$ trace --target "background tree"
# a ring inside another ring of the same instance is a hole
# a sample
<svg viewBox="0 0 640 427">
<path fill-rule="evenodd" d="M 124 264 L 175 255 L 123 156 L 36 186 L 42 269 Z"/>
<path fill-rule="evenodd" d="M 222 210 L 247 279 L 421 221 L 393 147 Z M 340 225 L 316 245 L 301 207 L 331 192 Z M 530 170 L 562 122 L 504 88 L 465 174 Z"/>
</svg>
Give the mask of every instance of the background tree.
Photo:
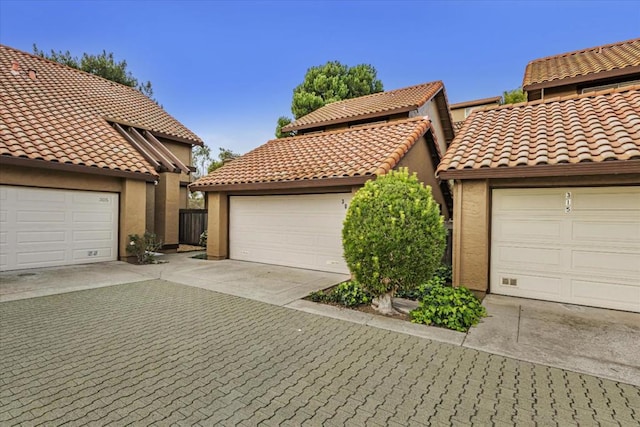
<svg viewBox="0 0 640 427">
<path fill-rule="evenodd" d="M 407 168 L 392 172 L 366 183 L 354 196 L 348 208 L 342 231 L 344 254 L 348 267 L 362 287 L 375 297 L 374 307 L 383 314 L 395 313 L 392 304 L 392 297 L 398 289 L 411 290 L 428 281 L 432 276 L 441 262 L 446 243 L 446 232 L 438 204 L 432 197 L 431 188 L 420 183 L 415 174 L 409 175 Z"/>
<path fill-rule="evenodd" d="M 204 176 L 216 169 L 222 166 L 224 162 L 238 157 L 239 155 L 231 150 L 219 147 L 218 160 L 212 159 L 211 150 L 206 144 L 201 146 L 195 146 L 192 151 L 192 163 L 196 168 L 196 172 L 194 172 L 194 177 L 199 178 Z M 194 209 L 202 209 L 205 207 L 204 198 L 204 193 L 197 191 L 195 192 L 189 192 L 189 208 Z"/>
<path fill-rule="evenodd" d="M 212 161 L 210 148 L 205 144 L 201 146 L 194 146 L 192 150 L 192 164 L 197 168 L 193 175 L 197 178 L 199 178 L 206 175 L 208 171 L 209 166 Z"/>
<path fill-rule="evenodd" d="M 33 50 L 35 55 L 60 63 L 67 66 L 81 70 L 136 89 L 148 97 L 152 99 L 153 93 L 152 85 L 150 81 L 142 82 L 135 78 L 131 72 L 127 70 L 127 62 L 123 60 L 119 62 L 116 61 L 112 52 L 107 52 L 104 50 L 99 54 L 95 55 L 93 54 L 83 53 L 81 58 L 75 57 L 68 51 L 55 51 L 52 49 L 49 54 L 41 50 L 34 43 Z"/>
<path fill-rule="evenodd" d="M 523 92 L 522 88 L 518 88 L 510 91 L 504 91 L 502 99 L 501 104 L 513 104 L 515 103 L 526 102 L 527 100 L 526 94 Z"/>
<path fill-rule="evenodd" d="M 286 137 L 295 136 L 296 132 L 295 131 L 287 132 L 282 132 L 282 127 L 283 127 L 291 123 L 292 123 L 292 119 L 288 117 L 284 116 L 280 116 L 278 119 L 275 134 L 276 138 L 282 138 Z"/>
<path fill-rule="evenodd" d="M 370 64 L 360 64 L 352 67 L 342 64 L 338 61 L 330 61 L 325 64 L 309 68 L 306 73 L 303 82 L 294 89 L 291 110 L 296 119 L 308 114 L 329 103 L 362 96 L 383 91 L 383 84 L 377 77 L 377 70 Z M 293 120 L 282 115 L 278 120 L 278 125 L 276 129 L 276 137 L 291 136 L 282 133 L 281 128 Z"/>
<path fill-rule="evenodd" d="M 208 167 L 208 172 L 210 173 L 215 170 L 223 166 L 225 162 L 232 160 L 240 156 L 241 155 L 232 151 L 232 150 L 220 147 L 218 155 L 218 160 L 213 160 Z"/>
</svg>

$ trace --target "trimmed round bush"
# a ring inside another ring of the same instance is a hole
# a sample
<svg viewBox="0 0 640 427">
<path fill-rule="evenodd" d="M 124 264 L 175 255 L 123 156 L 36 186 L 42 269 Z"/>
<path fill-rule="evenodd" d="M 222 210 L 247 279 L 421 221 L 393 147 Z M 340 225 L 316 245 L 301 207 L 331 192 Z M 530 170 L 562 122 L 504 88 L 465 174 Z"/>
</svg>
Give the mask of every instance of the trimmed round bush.
<svg viewBox="0 0 640 427">
<path fill-rule="evenodd" d="M 432 197 L 431 188 L 420 183 L 415 174 L 409 175 L 407 169 L 401 169 L 369 181 L 354 196 L 347 211 L 342 233 L 345 259 L 356 280 L 371 294 L 376 297 L 395 292 L 399 288 L 414 288 L 430 279 L 441 262 L 446 244 L 446 232 L 438 204 Z"/>
</svg>

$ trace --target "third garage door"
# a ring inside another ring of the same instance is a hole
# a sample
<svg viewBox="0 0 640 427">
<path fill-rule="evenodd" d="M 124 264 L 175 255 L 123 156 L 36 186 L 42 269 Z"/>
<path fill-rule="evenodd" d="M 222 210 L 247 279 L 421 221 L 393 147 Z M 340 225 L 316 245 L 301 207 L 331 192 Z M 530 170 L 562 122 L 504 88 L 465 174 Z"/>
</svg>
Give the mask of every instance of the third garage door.
<svg viewBox="0 0 640 427">
<path fill-rule="evenodd" d="M 530 189 L 495 189 L 492 194 L 491 281 L 491 291 L 500 294 L 640 312 L 640 187 L 622 187 Z"/>
<path fill-rule="evenodd" d="M 328 194 L 254 196 L 230 196 L 229 231 L 230 259 L 234 259 L 340 273 L 349 273 L 343 257 L 341 238 L 342 223 L 345 217 L 348 205 L 352 197 L 352 193 L 334 193 Z"/>
</svg>

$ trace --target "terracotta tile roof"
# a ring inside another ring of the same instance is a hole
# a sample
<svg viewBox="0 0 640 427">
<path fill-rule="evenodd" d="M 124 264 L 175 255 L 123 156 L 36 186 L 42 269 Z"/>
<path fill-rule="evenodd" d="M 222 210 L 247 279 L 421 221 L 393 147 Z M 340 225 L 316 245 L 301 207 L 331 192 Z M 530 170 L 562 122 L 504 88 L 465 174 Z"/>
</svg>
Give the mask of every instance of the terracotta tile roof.
<svg viewBox="0 0 640 427">
<path fill-rule="evenodd" d="M 1 159 L 7 157 L 44 160 L 49 162 L 155 175 L 154 169 L 142 155 L 110 125 L 107 119 L 129 124 L 161 135 L 202 144 L 200 139 L 148 98 L 136 90 L 5 46 L 0 45 L 0 153 Z"/>
<path fill-rule="evenodd" d="M 462 120 L 453 123 L 454 129 L 456 133 L 457 134 L 462 128 L 464 124 L 464 120 Z"/>
<path fill-rule="evenodd" d="M 424 135 L 431 126 L 430 121 L 424 118 L 414 118 L 374 125 L 364 126 L 328 132 L 312 133 L 299 136 L 272 140 L 235 160 L 190 185 L 191 191 L 206 188 L 215 191 L 223 186 L 265 183 L 329 180 L 333 178 L 366 177 L 381 175 L 391 170 L 420 137 Z"/>
<path fill-rule="evenodd" d="M 437 172 L 441 178 L 459 178 L 511 176 L 550 176 L 567 173 L 621 173 L 628 167 L 640 173 L 640 85 L 576 96 L 502 106 L 473 112 L 466 120 L 464 126 L 455 138 L 439 166 Z"/>
<path fill-rule="evenodd" d="M 526 66 L 523 84 L 524 90 L 530 90 L 532 86 L 560 80 L 609 72 L 640 73 L 640 38 L 631 40 L 600 46 L 533 60 Z"/>
<path fill-rule="evenodd" d="M 438 81 L 413 86 L 369 95 L 328 104 L 296 120 L 281 130 L 286 131 L 301 130 L 326 125 L 379 117 L 383 117 L 393 114 L 414 110 L 427 102 L 443 89 L 443 83 Z"/>
<path fill-rule="evenodd" d="M 501 95 L 500 96 L 492 97 L 474 100 L 466 101 L 458 103 L 452 104 L 450 105 L 450 109 L 456 109 L 476 106 L 488 104 L 499 104 L 502 99 Z"/>
</svg>

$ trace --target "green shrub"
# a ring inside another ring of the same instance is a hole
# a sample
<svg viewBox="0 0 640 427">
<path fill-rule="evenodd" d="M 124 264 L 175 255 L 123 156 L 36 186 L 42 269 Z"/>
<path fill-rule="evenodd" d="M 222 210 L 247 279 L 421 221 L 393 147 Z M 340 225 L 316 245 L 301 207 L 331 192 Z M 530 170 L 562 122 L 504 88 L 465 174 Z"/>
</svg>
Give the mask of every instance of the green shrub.
<svg viewBox="0 0 640 427">
<path fill-rule="evenodd" d="M 318 290 L 320 291 L 315 291 L 311 293 L 308 297 L 311 301 L 316 302 L 322 302 L 320 303 L 328 302 L 328 295 L 322 290 Z"/>
<path fill-rule="evenodd" d="M 410 175 L 405 167 L 399 171 L 393 171 L 372 181 L 368 181 L 354 196 L 347 211 L 342 233 L 345 259 L 356 280 L 372 295 L 376 297 L 393 292 L 400 288 L 410 289 L 428 281 L 440 263 L 444 252 L 446 241 L 446 233 L 438 204 L 432 197 L 431 188 L 420 183 L 415 174 Z"/>
<path fill-rule="evenodd" d="M 486 317 L 486 310 L 472 292 L 466 288 L 462 287 L 455 288 L 447 286 L 438 285 L 433 287 L 422 300 L 418 308 L 410 312 L 411 322 L 440 326 L 459 331 L 466 332 L 472 326 L 478 323 L 482 317 Z"/>
<path fill-rule="evenodd" d="M 436 275 L 434 275 L 429 281 L 414 288 L 406 289 L 408 288 L 401 288 L 397 293 L 397 297 L 409 299 L 419 301 L 426 297 L 430 293 L 431 289 L 437 286 L 442 286 L 446 285 L 446 280 Z"/>
<path fill-rule="evenodd" d="M 340 284 L 332 290 L 330 297 L 331 301 L 347 307 L 352 307 L 370 303 L 372 299 L 370 295 L 355 281 L 348 281 Z"/>
<path fill-rule="evenodd" d="M 445 283 L 451 283 L 452 281 L 452 266 L 447 264 L 441 264 L 436 270 L 433 276 L 437 276 L 444 280 Z"/>
<path fill-rule="evenodd" d="M 128 237 L 130 242 L 126 249 L 128 254 L 132 254 L 136 256 L 138 264 L 148 264 L 156 262 L 154 252 L 158 251 L 162 247 L 162 243 L 158 240 L 156 234 L 145 231 L 144 235 L 140 236 L 137 234 L 129 235 Z"/>
<path fill-rule="evenodd" d="M 311 293 L 308 298 L 314 302 L 329 303 L 334 303 L 348 307 L 353 307 L 371 303 L 372 298 L 356 281 L 348 281 L 340 284 L 328 292 L 322 291 L 322 290 Z"/>
<path fill-rule="evenodd" d="M 207 247 L 207 237 L 208 233 L 206 229 L 200 236 L 199 239 L 199 246 Z"/>
</svg>

